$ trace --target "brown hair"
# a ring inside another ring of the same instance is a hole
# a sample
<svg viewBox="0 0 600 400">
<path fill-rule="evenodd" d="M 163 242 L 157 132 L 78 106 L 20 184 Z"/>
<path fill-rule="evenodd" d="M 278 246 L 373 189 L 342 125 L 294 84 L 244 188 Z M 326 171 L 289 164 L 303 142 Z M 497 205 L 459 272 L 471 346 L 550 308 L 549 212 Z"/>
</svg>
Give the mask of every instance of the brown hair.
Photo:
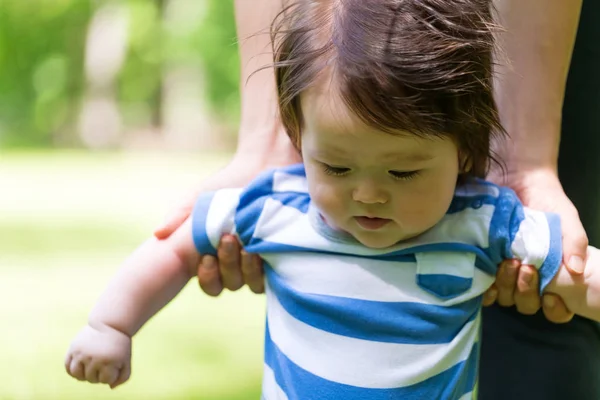
<svg viewBox="0 0 600 400">
<path fill-rule="evenodd" d="M 340 96 L 348 108 L 367 125 L 392 134 L 406 131 L 424 137 L 450 137 L 456 142 L 470 176 L 484 177 L 494 157 L 489 146 L 492 135 L 505 133 L 500 123 L 492 91 L 494 29 L 491 0 L 300 0 L 286 7 L 275 20 L 271 28 L 280 117 L 288 135 L 298 148 L 300 142 L 302 126 L 301 94 L 317 81 L 322 71 L 329 69 L 334 74 Z"/>
</svg>

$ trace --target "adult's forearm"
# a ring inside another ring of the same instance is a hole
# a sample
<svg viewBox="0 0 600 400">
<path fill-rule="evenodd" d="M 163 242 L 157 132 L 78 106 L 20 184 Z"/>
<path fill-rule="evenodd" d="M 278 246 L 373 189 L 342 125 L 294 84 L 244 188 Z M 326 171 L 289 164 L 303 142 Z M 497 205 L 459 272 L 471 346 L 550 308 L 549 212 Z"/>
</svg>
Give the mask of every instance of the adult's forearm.
<svg viewBox="0 0 600 400">
<path fill-rule="evenodd" d="M 504 32 L 499 35 L 500 50 L 496 62 L 498 63 L 495 88 L 501 121 L 511 137 L 494 144 L 495 148 L 506 165 L 509 174 L 540 168 L 556 170 L 560 137 L 562 110 L 566 81 L 577 28 L 582 0 L 494 0 Z"/>
<path fill-rule="evenodd" d="M 274 17 L 284 8 L 285 0 L 235 0 L 237 34 L 240 45 L 241 71 L 241 123 L 239 135 L 238 152 L 260 156 L 276 157 L 286 160 L 294 156 L 295 152 L 283 129 L 278 117 L 277 108 L 277 96 L 275 84 L 274 70 L 270 67 L 273 61 L 273 56 L 269 30 Z"/>
</svg>

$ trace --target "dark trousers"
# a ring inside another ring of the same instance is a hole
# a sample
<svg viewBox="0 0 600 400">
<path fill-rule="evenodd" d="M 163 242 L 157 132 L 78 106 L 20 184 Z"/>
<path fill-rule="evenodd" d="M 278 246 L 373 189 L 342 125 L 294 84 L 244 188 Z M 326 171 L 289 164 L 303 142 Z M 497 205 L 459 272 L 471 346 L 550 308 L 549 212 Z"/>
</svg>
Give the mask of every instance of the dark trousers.
<svg viewBox="0 0 600 400">
<path fill-rule="evenodd" d="M 576 316 L 569 324 L 559 325 L 547 321 L 541 312 L 534 316 L 524 316 L 517 313 L 515 309 L 492 306 L 483 311 L 483 330 L 479 388 L 479 400 L 505 400 L 526 399 L 531 400 L 600 399 L 600 324 Z M 559 168 L 560 179 L 567 194 L 578 209 L 592 246 L 600 246 L 600 0 L 584 0 L 574 53 L 569 74 L 563 113 L 562 137 L 560 149 Z"/>
</svg>

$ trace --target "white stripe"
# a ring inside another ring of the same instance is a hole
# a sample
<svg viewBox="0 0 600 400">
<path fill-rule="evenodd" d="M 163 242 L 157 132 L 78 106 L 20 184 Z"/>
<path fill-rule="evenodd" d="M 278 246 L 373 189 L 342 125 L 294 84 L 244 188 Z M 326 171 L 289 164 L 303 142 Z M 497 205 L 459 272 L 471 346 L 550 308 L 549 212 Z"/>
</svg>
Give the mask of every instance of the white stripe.
<svg viewBox="0 0 600 400">
<path fill-rule="evenodd" d="M 476 255 L 472 253 L 442 252 L 428 252 L 426 253 L 416 253 L 415 257 L 417 261 L 417 273 L 421 275 L 437 275 L 441 274 L 454 276 L 463 278 L 472 279 L 474 275 Z"/>
<path fill-rule="evenodd" d="M 262 386 L 262 398 L 266 400 L 288 400 L 288 397 L 277 383 L 274 374 L 273 370 L 266 364 L 264 364 L 264 368 Z"/>
<path fill-rule="evenodd" d="M 474 395 L 474 392 L 470 392 L 465 394 L 458 400 L 472 400 Z"/>
<path fill-rule="evenodd" d="M 499 188 L 493 185 L 482 184 L 478 183 L 479 184 L 464 184 L 457 187 L 455 191 L 455 196 L 472 197 L 482 195 L 488 195 L 496 198 L 500 196 L 500 192 Z"/>
<path fill-rule="evenodd" d="M 543 212 L 531 210 L 526 208 L 524 210 L 525 218 L 522 222 L 511 246 L 511 250 L 514 256 L 520 259 L 523 264 L 532 265 L 539 269 L 548 255 L 550 243 L 550 230 L 547 217 Z"/>
<path fill-rule="evenodd" d="M 301 368 L 330 381 L 366 388 L 395 388 L 415 384 L 434 376 L 444 371 L 469 357 L 473 345 L 477 340 L 480 316 L 465 326 L 450 343 L 422 345 L 387 343 L 364 340 L 334 334 L 319 330 L 296 319 L 286 312 L 271 291 L 267 288 L 268 311 L 267 315 L 269 330 L 272 340 L 289 359 Z"/>
<path fill-rule="evenodd" d="M 489 228 L 494 211 L 494 207 L 489 204 L 478 209 L 466 209 L 458 213 L 448 214 L 433 228 L 419 236 L 385 249 L 374 249 L 349 243 L 337 243 L 325 238 L 315 231 L 311 223 L 309 213 L 304 213 L 293 207 L 286 206 L 278 201 L 267 199 L 256 226 L 254 237 L 276 243 L 293 246 L 300 246 L 312 248 L 316 250 L 326 250 L 350 254 L 367 255 L 380 255 L 421 245 L 450 242 L 467 244 L 485 248 L 489 246 Z"/>
<path fill-rule="evenodd" d="M 239 203 L 239 199 L 242 189 L 223 189 L 215 192 L 206 217 L 206 233 L 213 247 L 217 248 L 222 235 L 226 233 L 230 233 L 235 234 L 234 219 L 236 209 Z"/>
<path fill-rule="evenodd" d="M 306 253 L 288 253 L 284 254 L 263 254 L 264 258 L 286 285 L 299 292 L 364 300 L 387 302 L 416 302 L 449 306 L 467 301 L 483 293 L 495 281 L 495 276 L 489 275 L 478 269 L 474 268 L 474 280 L 471 289 L 455 298 L 444 300 L 437 297 L 418 286 L 415 279 L 416 264 L 408 262 L 393 262 L 370 259 L 359 259 L 355 257 Z"/>
<path fill-rule="evenodd" d="M 280 171 L 276 171 L 273 175 L 273 186 L 272 188 L 273 192 L 293 192 L 308 193 L 308 186 L 307 181 L 305 177 L 286 173 Z"/>
<path fill-rule="evenodd" d="M 496 207 L 492 205 L 484 205 L 477 209 L 467 208 L 462 211 L 445 215 L 442 220 L 431 229 L 423 234 L 407 242 L 404 247 L 445 242 L 462 243 L 469 244 L 484 248 L 489 247 L 489 232 L 492 218 Z"/>
<path fill-rule="evenodd" d="M 253 237 L 272 242 L 295 246 L 302 246 L 310 248 L 324 248 L 330 245 L 331 242 L 316 233 L 306 215 L 296 208 L 283 205 L 280 201 L 267 198 L 265 202 L 260 216 L 257 222 Z"/>
</svg>

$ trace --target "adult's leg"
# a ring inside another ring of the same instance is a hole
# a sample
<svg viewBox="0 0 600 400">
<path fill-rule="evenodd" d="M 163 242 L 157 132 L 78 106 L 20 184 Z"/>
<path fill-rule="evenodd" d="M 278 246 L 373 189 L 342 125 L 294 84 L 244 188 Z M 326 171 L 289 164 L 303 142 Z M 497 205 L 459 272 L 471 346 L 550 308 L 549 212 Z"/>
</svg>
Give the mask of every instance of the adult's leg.
<svg viewBox="0 0 600 400">
<path fill-rule="evenodd" d="M 480 369 L 479 400 L 527 399 L 531 400 L 600 399 L 600 326 L 596 323 L 576 316 L 569 324 L 559 325 L 547 321 L 541 312 L 532 317 L 518 314 L 515 308 L 493 306 L 485 309 L 483 315 L 482 355 Z M 563 111 L 563 124 L 559 163 L 559 175 L 565 191 L 577 208 L 592 245 L 600 246 L 600 44 L 600 0 L 584 0 L 578 32 L 569 74 Z"/>
</svg>

